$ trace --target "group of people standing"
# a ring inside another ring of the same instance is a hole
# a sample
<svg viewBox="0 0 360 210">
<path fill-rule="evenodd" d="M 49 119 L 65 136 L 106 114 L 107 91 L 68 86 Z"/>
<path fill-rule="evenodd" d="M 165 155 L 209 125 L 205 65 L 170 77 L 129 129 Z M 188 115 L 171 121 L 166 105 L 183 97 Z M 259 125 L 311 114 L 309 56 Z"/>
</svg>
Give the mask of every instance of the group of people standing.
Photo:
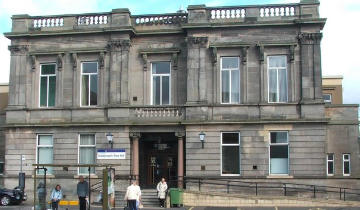
<svg viewBox="0 0 360 210">
<path fill-rule="evenodd" d="M 129 210 L 137 210 L 142 207 L 141 198 L 141 190 L 138 185 L 136 180 L 132 180 L 130 185 L 127 189 L 124 199 L 127 201 L 127 205 Z M 77 193 L 79 201 L 79 210 L 86 210 L 88 199 L 89 194 L 89 190 L 88 183 L 85 181 L 83 176 L 79 176 L 79 181 L 77 185 Z M 63 196 L 62 190 L 59 184 L 51 191 L 50 197 L 51 203 L 51 208 L 54 210 L 58 210 L 59 203 Z M 156 188 L 157 190 L 157 194 L 159 201 L 161 207 L 165 207 L 165 201 L 168 187 L 164 177 L 158 184 Z M 46 210 L 46 191 L 44 183 L 40 182 L 37 188 L 38 195 L 40 207 L 41 210 Z"/>
<path fill-rule="evenodd" d="M 130 186 L 128 187 L 124 198 L 127 202 L 127 206 L 129 210 L 137 210 L 142 207 L 141 196 L 141 190 L 139 186 L 138 187 L 137 182 L 136 180 L 132 180 Z M 158 183 L 156 188 L 157 190 L 157 196 L 159 200 L 160 206 L 161 207 L 165 207 L 165 201 L 168 187 L 165 178 L 162 178 L 160 182 Z"/>
<path fill-rule="evenodd" d="M 89 192 L 88 183 L 85 181 L 83 176 L 79 176 L 79 181 L 77 185 L 77 193 L 79 200 L 79 204 L 80 210 L 86 210 L 88 200 Z M 59 184 L 55 186 L 55 187 L 51 192 L 50 197 L 51 205 L 51 209 L 54 210 L 58 210 L 59 203 L 60 201 L 63 197 L 63 193 L 60 185 Z M 46 193 L 45 184 L 42 182 L 40 182 L 37 188 L 39 203 L 40 210 L 46 210 Z"/>
</svg>

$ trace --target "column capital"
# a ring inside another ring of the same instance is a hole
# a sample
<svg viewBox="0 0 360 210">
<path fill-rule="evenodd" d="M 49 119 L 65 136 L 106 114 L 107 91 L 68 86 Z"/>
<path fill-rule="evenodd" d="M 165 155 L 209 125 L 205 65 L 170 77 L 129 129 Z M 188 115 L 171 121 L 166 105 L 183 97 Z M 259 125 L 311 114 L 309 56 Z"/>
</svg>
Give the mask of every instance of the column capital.
<svg viewBox="0 0 360 210">
<path fill-rule="evenodd" d="M 175 132 L 175 136 L 179 138 L 181 137 L 185 137 L 185 131 L 177 131 L 179 132 Z"/>
<path fill-rule="evenodd" d="M 27 53 L 29 49 L 29 46 L 27 45 L 10 45 L 9 47 L 8 45 L 8 50 L 10 51 L 12 56 L 15 55 L 23 55 Z"/>
<path fill-rule="evenodd" d="M 131 138 L 140 138 L 141 137 L 141 133 L 139 132 L 130 132 L 129 135 Z"/>
<path fill-rule="evenodd" d="M 320 44 L 322 37 L 322 33 L 301 33 L 298 35 L 298 39 L 301 44 Z"/>
<path fill-rule="evenodd" d="M 124 40 L 113 40 L 109 41 L 107 45 L 107 49 L 111 51 L 121 51 L 121 50 L 125 51 L 129 51 L 129 49 L 131 45 L 131 41 L 127 39 L 122 39 Z"/>
<path fill-rule="evenodd" d="M 188 44 L 193 45 L 199 45 L 201 47 L 207 47 L 208 41 L 208 37 L 195 37 L 191 36 L 186 38 Z"/>
</svg>

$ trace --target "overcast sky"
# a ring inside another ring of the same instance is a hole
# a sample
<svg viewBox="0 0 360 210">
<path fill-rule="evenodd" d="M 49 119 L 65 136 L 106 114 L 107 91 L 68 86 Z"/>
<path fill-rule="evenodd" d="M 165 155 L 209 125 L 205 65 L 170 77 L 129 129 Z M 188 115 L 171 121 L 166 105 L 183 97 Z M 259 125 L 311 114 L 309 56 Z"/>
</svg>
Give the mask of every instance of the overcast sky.
<svg viewBox="0 0 360 210">
<path fill-rule="evenodd" d="M 0 59 L 2 66 L 0 69 L 0 83 L 7 83 L 9 78 L 9 71 L 10 55 L 7 46 L 11 43 L 1 34 L 11 31 L 11 15 L 16 14 L 43 15 L 48 15 L 72 13 L 99 12 L 107 12 L 115 8 L 129 8 L 132 14 L 167 13 L 176 11 L 180 8 L 186 9 L 187 5 L 194 4 L 205 4 L 209 6 L 245 5 L 254 4 L 283 3 L 296 3 L 301 0 L 194 0 L 143 0 L 139 1 L 131 0 L 59 0 L 55 1 L 45 0 L 0 0 Z M 322 67 L 323 75 L 343 75 L 344 103 L 360 103 L 360 94 L 358 93 L 360 86 L 360 55 L 359 51 L 360 47 L 358 37 L 360 37 L 360 29 L 359 25 L 360 15 L 360 0 L 321 0 L 320 12 L 322 17 L 328 18 L 326 25 L 323 31 L 322 50 Z"/>
</svg>

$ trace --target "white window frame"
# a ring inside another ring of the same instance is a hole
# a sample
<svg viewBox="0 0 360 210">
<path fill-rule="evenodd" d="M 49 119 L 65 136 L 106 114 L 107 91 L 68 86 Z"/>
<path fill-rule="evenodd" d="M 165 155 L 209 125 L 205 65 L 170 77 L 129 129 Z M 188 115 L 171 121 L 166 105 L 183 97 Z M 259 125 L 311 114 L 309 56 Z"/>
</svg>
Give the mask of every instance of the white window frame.
<svg viewBox="0 0 360 210">
<path fill-rule="evenodd" d="M 39 108 L 47 108 L 49 107 L 48 102 L 49 104 L 49 77 L 51 76 L 55 76 L 55 80 L 56 80 L 56 76 L 57 64 L 52 62 L 48 63 L 42 63 L 40 64 L 39 81 L 39 88 L 38 93 L 39 91 L 39 96 L 38 100 Z M 41 79 L 42 77 L 46 77 L 47 79 L 47 95 L 46 106 L 41 106 Z M 42 75 L 42 69 L 43 65 L 55 65 L 55 74 Z M 50 107 L 55 107 L 56 105 L 56 90 L 55 92 L 55 105 Z"/>
<path fill-rule="evenodd" d="M 327 156 L 326 170 L 327 176 L 334 176 L 335 172 L 335 154 L 333 153 L 328 153 Z M 331 174 L 327 173 L 329 172 L 328 168 L 329 170 L 329 163 L 332 162 L 333 166 L 333 170 Z M 329 155 L 332 155 L 332 157 L 334 159 L 330 160 L 329 159 Z"/>
<path fill-rule="evenodd" d="M 267 56 L 267 75 L 268 85 L 267 83 L 268 89 L 268 103 L 287 103 L 289 99 L 288 98 L 288 92 L 289 88 L 288 81 L 288 68 L 287 59 L 287 55 L 271 55 Z M 270 101 L 270 70 L 276 70 L 277 74 L 276 73 L 277 77 L 277 100 L 273 102 Z M 279 70 L 285 70 L 286 84 L 286 101 L 280 101 L 279 75 Z M 270 67 L 270 63 L 269 61 L 271 57 L 278 57 L 280 56 L 285 57 L 285 67 Z"/>
<path fill-rule="evenodd" d="M 240 63 L 240 57 L 238 56 L 222 56 L 220 60 L 220 96 L 221 104 L 240 104 L 241 102 L 241 80 Z M 231 87 L 232 83 L 230 82 L 232 81 L 231 74 L 232 71 L 239 71 L 239 101 L 235 102 L 232 101 L 231 96 L 232 92 Z M 222 72 L 224 71 L 228 71 L 229 73 L 229 102 L 223 102 L 223 98 L 222 97 L 223 93 L 222 88 Z M 229 68 L 223 69 L 222 66 L 223 58 L 237 58 L 238 64 L 238 68 Z"/>
<path fill-rule="evenodd" d="M 157 105 L 158 106 L 162 106 L 162 105 L 167 106 L 172 104 L 171 83 L 172 85 L 171 80 L 172 66 L 171 61 L 154 61 L 150 63 L 151 69 L 151 79 L 150 83 L 151 87 L 150 99 L 150 103 L 151 105 L 155 105 L 157 104 L 154 104 L 153 95 L 153 81 L 154 75 L 156 76 L 160 76 L 160 104 Z M 169 104 L 165 104 L 165 105 L 162 103 L 162 77 L 165 76 L 169 76 Z M 152 68 L 154 63 L 158 63 L 160 62 L 168 62 L 169 64 L 170 69 L 169 73 L 165 74 L 153 74 Z"/>
<path fill-rule="evenodd" d="M 81 70 L 80 75 L 81 73 L 80 80 L 80 106 L 83 107 L 94 107 L 98 106 L 99 85 L 99 66 L 98 61 L 83 61 L 85 62 L 81 62 Z M 83 105 L 82 102 L 82 76 L 84 75 L 88 75 L 89 77 L 88 87 L 89 89 L 88 99 L 89 105 Z M 91 95 L 90 92 L 91 79 L 91 75 L 97 75 L 97 104 L 95 105 L 91 105 L 90 102 Z M 86 63 L 96 63 L 97 65 L 97 72 L 95 73 L 83 73 L 83 64 Z"/>
<path fill-rule="evenodd" d="M 346 153 L 344 154 L 343 155 L 343 176 L 350 176 L 351 174 L 351 157 L 350 153 Z M 347 174 L 345 174 L 345 169 L 344 165 L 345 167 L 345 162 L 348 162 L 349 164 L 349 173 Z M 348 159 L 345 159 L 345 155 L 348 155 Z"/>
<path fill-rule="evenodd" d="M 328 93 L 324 93 L 326 94 L 323 94 L 323 96 L 327 95 L 331 97 L 330 98 L 329 100 L 325 100 L 324 98 L 324 103 L 328 103 L 331 104 L 332 102 L 332 94 Z"/>
<path fill-rule="evenodd" d="M 97 153 L 96 148 L 96 134 L 94 133 L 80 133 L 78 136 L 78 164 L 80 164 L 80 148 L 83 147 L 95 148 L 95 163 L 96 161 L 96 157 Z M 93 135 L 94 137 L 94 145 L 80 145 L 80 136 L 82 135 Z M 88 175 L 88 173 L 80 173 L 80 167 L 78 167 L 77 172 L 78 170 L 78 175 Z M 92 175 L 96 174 L 96 169 L 95 167 L 94 173 L 89 173 Z"/>
<path fill-rule="evenodd" d="M 39 159 L 38 154 L 39 156 L 38 148 L 52 148 L 53 152 L 54 152 L 54 139 L 53 134 L 49 133 L 40 133 L 42 134 L 37 134 L 36 137 L 36 164 L 38 164 Z M 39 145 L 39 137 L 41 136 L 51 136 L 52 138 L 52 142 L 53 144 L 51 145 Z M 52 175 L 52 173 L 48 172 L 47 171 L 47 175 Z M 38 170 L 36 170 L 37 175 L 38 174 Z M 52 156 L 54 162 L 54 155 L 53 157 Z"/>
<path fill-rule="evenodd" d="M 290 172 L 290 156 L 289 139 L 289 131 L 273 130 L 274 131 L 269 131 L 269 141 L 268 154 L 269 166 L 268 164 L 269 171 L 269 175 L 274 176 L 289 176 Z M 274 145 L 287 145 L 288 147 L 288 173 L 286 174 L 272 174 L 271 171 L 271 155 L 270 157 L 271 150 L 271 146 Z M 286 132 L 287 134 L 287 143 L 271 143 L 271 133 L 275 133 L 276 132 Z"/>
<path fill-rule="evenodd" d="M 241 176 L 241 135 L 240 131 L 228 131 L 224 132 L 221 132 L 220 141 L 220 174 L 222 176 Z M 238 146 L 239 148 L 239 174 L 223 174 L 222 154 L 222 150 L 223 146 Z M 238 144 L 223 144 L 223 134 L 225 133 L 238 133 L 239 138 L 238 141 L 239 141 Z"/>
</svg>

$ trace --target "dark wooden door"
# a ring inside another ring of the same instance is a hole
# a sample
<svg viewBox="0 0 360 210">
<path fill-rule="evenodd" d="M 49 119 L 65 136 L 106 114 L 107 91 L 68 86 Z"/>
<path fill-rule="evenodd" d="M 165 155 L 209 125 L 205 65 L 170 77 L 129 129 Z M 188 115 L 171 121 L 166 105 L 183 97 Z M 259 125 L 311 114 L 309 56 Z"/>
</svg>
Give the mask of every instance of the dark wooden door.
<svg viewBox="0 0 360 210">
<path fill-rule="evenodd" d="M 157 184 L 161 179 L 162 178 L 166 178 L 164 179 L 169 180 L 173 179 L 176 175 L 177 163 L 176 156 L 168 153 L 156 151 L 157 152 L 150 152 L 147 159 L 147 185 L 149 186 L 153 186 Z"/>
</svg>

